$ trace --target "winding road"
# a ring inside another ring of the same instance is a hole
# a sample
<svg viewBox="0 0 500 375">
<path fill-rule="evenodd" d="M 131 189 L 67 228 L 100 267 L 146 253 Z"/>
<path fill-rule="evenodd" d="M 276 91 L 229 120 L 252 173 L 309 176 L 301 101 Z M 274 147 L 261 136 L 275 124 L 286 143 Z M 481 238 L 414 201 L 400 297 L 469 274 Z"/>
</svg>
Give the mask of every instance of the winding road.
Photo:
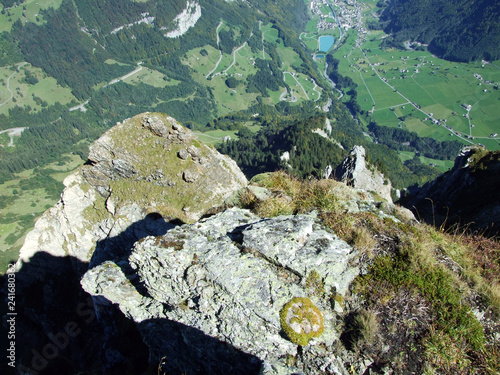
<svg viewBox="0 0 500 375">
<path fill-rule="evenodd" d="M 20 68 L 25 65 L 29 63 L 26 62 L 25 62 L 18 64 L 16 70 L 7 78 L 6 87 L 10 94 L 10 97 L 6 100 L 4 102 L 0 103 L 0 107 L 1 106 L 8 103 L 13 98 L 14 94 L 12 90 L 10 88 L 10 79 L 17 73 L 18 73 Z"/>
<path fill-rule="evenodd" d="M 220 48 L 220 43 L 219 30 L 223 23 L 224 22 L 220 21 L 217 27 L 216 32 L 217 42 L 217 46 L 219 50 L 220 56 L 214 68 L 207 74 L 205 78 L 208 79 L 212 73 L 216 70 L 223 57 L 223 54 Z"/>
<path fill-rule="evenodd" d="M 244 42 L 244 44 L 237 48 L 233 50 L 233 60 L 232 62 L 222 73 L 226 74 L 229 69 L 236 63 L 236 54 L 238 51 L 246 46 L 247 42 Z M 252 32 L 250 35 L 251 38 L 252 34 Z"/>
<path fill-rule="evenodd" d="M 285 74 L 288 74 L 292 76 L 296 82 L 298 86 L 300 86 L 305 95 L 307 99 L 307 100 L 311 100 L 310 99 L 306 91 L 302 85 L 295 76 L 292 72 L 284 71 L 283 74 L 283 80 L 285 80 Z"/>
<path fill-rule="evenodd" d="M 16 136 L 20 136 L 22 132 L 26 129 L 28 129 L 28 127 L 15 127 L 17 128 L 12 128 L 1 131 L 0 130 L 0 134 L 7 133 L 8 133 L 9 137 L 10 137 L 10 141 L 8 145 L 8 147 L 14 147 L 13 141 L 13 137 Z"/>
</svg>

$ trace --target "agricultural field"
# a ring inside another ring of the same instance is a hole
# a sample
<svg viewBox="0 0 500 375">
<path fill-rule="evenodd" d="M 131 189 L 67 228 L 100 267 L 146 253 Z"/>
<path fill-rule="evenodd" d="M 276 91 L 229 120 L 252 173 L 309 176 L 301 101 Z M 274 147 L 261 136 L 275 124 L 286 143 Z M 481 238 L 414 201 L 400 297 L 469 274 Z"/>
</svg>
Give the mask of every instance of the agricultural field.
<svg viewBox="0 0 500 375">
<path fill-rule="evenodd" d="M 66 104 L 76 99 L 72 94 L 70 88 L 60 86 L 55 79 L 46 75 L 40 68 L 36 68 L 27 63 L 21 63 L 14 66 L 0 67 L 0 114 L 8 115 L 8 110 L 16 106 L 25 107 L 31 107 L 35 112 L 43 108 L 57 103 Z"/>
<path fill-rule="evenodd" d="M 43 17 L 40 13 L 40 10 L 51 8 L 57 9 L 61 6 L 62 0 L 39 0 L 35 1 L 28 1 L 16 6 L 13 6 L 9 8 L 5 8 L 0 4 L 1 9 L 0 12 L 0 32 L 10 31 L 14 22 L 20 19 L 23 23 L 28 22 L 32 22 L 37 24 L 41 24 L 44 22 Z"/>
<path fill-rule="evenodd" d="M 443 173 L 449 170 L 453 166 L 454 162 L 453 160 L 442 160 L 432 159 L 421 156 L 419 156 L 420 161 L 424 164 L 429 165 L 433 165 L 437 169 Z M 414 152 L 404 151 L 398 151 L 399 158 L 404 162 L 405 161 L 410 160 L 414 158 L 415 154 Z"/>
<path fill-rule="evenodd" d="M 403 128 L 415 132 L 420 136 L 430 137 L 441 140 L 460 140 L 465 144 L 483 144 L 489 149 L 495 150 L 500 149 L 500 137 L 492 135 L 500 133 L 500 91 L 497 87 L 500 83 L 500 62 L 486 62 L 460 63 L 443 60 L 434 56 L 423 48 L 402 50 L 393 48 L 381 48 L 381 42 L 388 36 L 380 30 L 366 30 L 366 34 L 360 36 L 356 30 L 352 29 L 348 32 L 344 42 L 335 53 L 335 57 L 340 60 L 339 69 L 340 74 L 352 78 L 357 85 L 357 100 L 368 120 L 373 119 L 380 125 Z M 371 7 L 364 12 L 365 22 L 373 20 L 372 8 L 376 2 L 368 0 L 363 2 Z M 359 39 L 362 43 L 357 46 Z"/>
<path fill-rule="evenodd" d="M 4 273 L 9 262 L 17 259 L 19 250 L 23 243 L 27 231 L 31 229 L 35 221 L 44 211 L 51 207 L 58 201 L 63 179 L 84 162 L 76 155 L 68 155 L 63 158 L 65 162 L 49 164 L 43 168 L 27 170 L 17 175 L 17 179 L 0 184 L 0 250 L 0 273 Z"/>
</svg>

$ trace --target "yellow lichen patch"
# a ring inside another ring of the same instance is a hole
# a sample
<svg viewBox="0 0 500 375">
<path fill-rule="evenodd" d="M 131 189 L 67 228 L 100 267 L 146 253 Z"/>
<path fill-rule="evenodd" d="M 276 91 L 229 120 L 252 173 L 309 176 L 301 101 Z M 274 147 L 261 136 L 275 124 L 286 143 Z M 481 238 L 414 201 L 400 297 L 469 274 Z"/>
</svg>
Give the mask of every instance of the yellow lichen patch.
<svg viewBox="0 0 500 375">
<path fill-rule="evenodd" d="M 285 305 L 280 312 L 280 318 L 281 326 L 287 337 L 293 342 L 302 346 L 306 346 L 313 337 L 319 337 L 323 332 L 324 328 L 322 312 L 313 304 L 309 298 L 299 297 L 295 297 Z"/>
</svg>

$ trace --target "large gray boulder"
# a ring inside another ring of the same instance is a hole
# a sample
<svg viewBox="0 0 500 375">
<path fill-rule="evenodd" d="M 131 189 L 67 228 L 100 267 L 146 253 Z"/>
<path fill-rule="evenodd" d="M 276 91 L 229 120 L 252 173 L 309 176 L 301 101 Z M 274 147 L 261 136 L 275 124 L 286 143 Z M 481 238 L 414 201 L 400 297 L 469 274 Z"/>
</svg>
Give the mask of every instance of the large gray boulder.
<svg viewBox="0 0 500 375">
<path fill-rule="evenodd" d="M 117 305 L 122 312 L 136 323 L 144 341 L 149 348 L 151 364 L 163 362 L 165 373 L 223 373 L 229 369 L 241 374 L 241 368 L 219 352 L 229 344 L 238 355 L 233 359 L 245 361 L 249 373 L 260 371 L 268 374 L 302 372 L 310 374 L 331 373 L 345 373 L 341 364 L 335 364 L 331 354 L 339 334 L 336 329 L 339 295 L 345 294 L 350 283 L 359 273 L 358 268 L 350 265 L 356 253 L 348 244 L 321 226 L 315 215 L 280 216 L 270 219 L 261 219 L 247 210 L 233 208 L 194 224 L 177 227 L 158 237 L 147 237 L 136 243 L 126 262 L 108 261 L 86 272 L 81 282 L 84 289 L 98 299 Z M 322 313 L 324 318 L 324 333 L 319 337 L 314 339 L 298 353 L 298 346 L 283 336 L 278 312 L 292 297 L 309 297 Z M 189 361 L 174 348 L 181 336 L 183 349 L 191 353 Z M 133 274 L 125 274 L 124 269 L 133 269 Z M 286 359 L 297 358 L 293 366 Z"/>
</svg>

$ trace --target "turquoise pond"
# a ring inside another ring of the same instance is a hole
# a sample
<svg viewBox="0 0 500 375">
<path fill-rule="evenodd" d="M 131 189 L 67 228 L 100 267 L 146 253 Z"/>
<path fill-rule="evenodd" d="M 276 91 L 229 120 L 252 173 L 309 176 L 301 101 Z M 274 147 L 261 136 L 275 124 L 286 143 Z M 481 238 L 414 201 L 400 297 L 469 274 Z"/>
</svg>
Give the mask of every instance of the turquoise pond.
<svg viewBox="0 0 500 375">
<path fill-rule="evenodd" d="M 328 52 L 328 51 L 333 45 L 335 40 L 333 36 L 321 36 L 319 39 L 319 50 L 323 52 Z"/>
</svg>

